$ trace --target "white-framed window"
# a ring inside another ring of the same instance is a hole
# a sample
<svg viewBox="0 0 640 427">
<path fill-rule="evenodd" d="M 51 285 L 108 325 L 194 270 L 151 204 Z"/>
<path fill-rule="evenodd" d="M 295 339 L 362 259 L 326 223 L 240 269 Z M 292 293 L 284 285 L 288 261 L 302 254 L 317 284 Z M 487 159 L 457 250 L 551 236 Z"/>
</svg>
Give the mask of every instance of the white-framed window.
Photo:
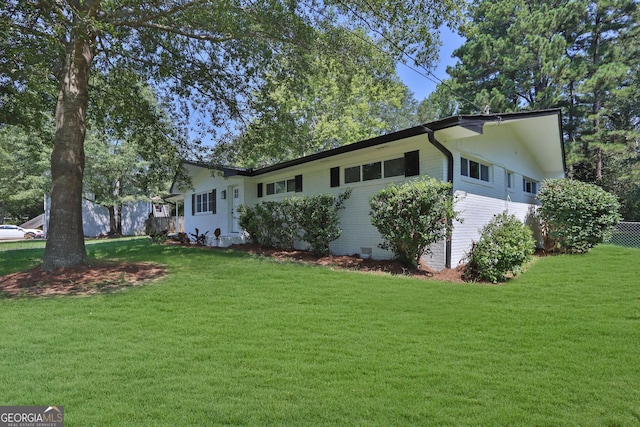
<svg viewBox="0 0 640 427">
<path fill-rule="evenodd" d="M 345 184 L 363 181 L 367 181 L 406 175 L 405 174 L 405 158 L 403 157 L 382 161 L 373 162 L 357 166 L 349 167 L 344 168 L 344 182 Z"/>
<path fill-rule="evenodd" d="M 538 188 L 539 187 L 538 182 L 532 179 L 525 177 L 523 177 L 523 192 L 531 194 L 537 194 Z"/>
<path fill-rule="evenodd" d="M 505 179 L 507 188 L 512 189 L 514 186 L 514 173 L 510 171 L 506 171 L 505 174 Z"/>
<path fill-rule="evenodd" d="M 419 149 L 411 152 L 405 152 L 402 157 L 388 159 L 368 163 L 355 166 L 345 167 L 343 169 L 344 184 L 357 183 L 357 182 L 375 180 L 403 176 L 408 177 L 420 175 Z M 340 186 L 340 167 L 334 167 L 330 169 L 331 188 Z"/>
<path fill-rule="evenodd" d="M 266 195 L 270 195 L 287 193 L 292 192 L 302 192 L 302 175 L 298 175 L 293 178 L 269 183 L 266 184 Z"/>
<path fill-rule="evenodd" d="M 486 182 L 490 182 L 490 166 L 486 164 L 473 160 L 468 159 L 464 157 L 461 157 L 461 175 L 467 177 L 479 180 Z"/>
<path fill-rule="evenodd" d="M 214 190 L 207 192 L 192 194 L 192 215 L 205 214 L 207 213 L 212 214 L 216 214 L 216 190 Z"/>
</svg>

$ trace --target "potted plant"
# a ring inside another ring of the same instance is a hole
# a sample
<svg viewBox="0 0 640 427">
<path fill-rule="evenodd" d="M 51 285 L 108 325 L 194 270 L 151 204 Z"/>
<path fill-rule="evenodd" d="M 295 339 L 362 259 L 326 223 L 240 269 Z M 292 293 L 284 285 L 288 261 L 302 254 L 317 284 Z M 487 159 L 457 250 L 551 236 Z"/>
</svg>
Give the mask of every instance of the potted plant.
<svg viewBox="0 0 640 427">
<path fill-rule="evenodd" d="M 221 232 L 220 228 L 216 228 L 214 231 L 214 235 L 216 240 L 216 242 L 215 246 L 218 247 L 219 245 L 219 238 L 221 234 Z"/>
</svg>

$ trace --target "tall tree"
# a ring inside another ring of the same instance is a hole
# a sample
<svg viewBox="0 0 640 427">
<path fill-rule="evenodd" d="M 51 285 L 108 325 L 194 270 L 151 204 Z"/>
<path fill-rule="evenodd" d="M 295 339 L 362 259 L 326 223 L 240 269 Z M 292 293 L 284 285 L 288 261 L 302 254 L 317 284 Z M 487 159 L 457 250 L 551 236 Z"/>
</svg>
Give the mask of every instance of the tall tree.
<svg viewBox="0 0 640 427">
<path fill-rule="evenodd" d="M 130 0 L 70 0 L 62 1 L 7 0 L 0 11 L 2 51 L 11 55 L 3 62 L 15 65 L 1 68 L 0 82 L 20 93 L 25 93 L 40 81 L 55 83 L 57 88 L 56 127 L 51 163 L 52 180 L 50 225 L 43 265 L 45 269 L 83 264 L 87 261 L 82 229 L 81 207 L 87 110 L 92 92 L 89 83 L 92 72 L 106 74 L 112 69 L 126 69 L 163 91 L 168 101 L 193 100 L 183 112 L 198 111 L 207 123 L 219 125 L 231 117 L 240 115 L 253 90 L 261 85 L 265 72 L 274 56 L 289 55 L 292 61 L 304 61 L 305 46 L 314 45 L 314 29 L 344 26 L 351 28 L 363 27 L 378 38 L 381 46 L 401 60 L 405 51 L 426 64 L 437 55 L 432 32 L 450 16 L 455 7 L 453 0 L 440 0 L 388 2 L 384 0 L 314 1 L 291 2 L 287 0 L 172 0 L 145 2 Z M 15 85 L 6 69 L 24 71 L 24 81 Z M 349 45 L 341 46 L 349 54 Z M 33 75 L 30 69 L 45 75 Z M 130 89 L 125 85 L 120 88 L 125 92 Z"/>
<path fill-rule="evenodd" d="M 460 93 L 461 89 L 455 80 L 445 79 L 438 84 L 435 90 L 428 95 L 418 106 L 417 111 L 417 115 L 420 123 L 426 123 L 455 115 L 460 112 L 460 101 L 457 100 L 454 94 Z"/>
<path fill-rule="evenodd" d="M 181 143 L 185 139 L 175 127 L 169 115 L 158 102 L 155 92 L 126 70 L 113 70 L 107 75 L 96 75 L 91 80 L 91 86 L 95 88 L 90 110 L 88 132 L 86 140 L 86 166 L 83 185 L 85 191 L 93 196 L 93 201 L 107 208 L 110 215 L 110 233 L 121 234 L 121 213 L 123 203 L 149 199 L 166 191 L 171 179 L 179 172 L 185 147 Z M 132 109 L 128 105 L 132 92 L 136 108 Z M 124 93 L 118 89 L 126 84 L 130 90 Z"/>
<path fill-rule="evenodd" d="M 280 58 L 281 64 L 273 64 L 274 72 L 266 77 L 265 84 L 254 95 L 255 114 L 246 126 L 240 126 L 239 136 L 233 136 L 228 142 L 219 144 L 214 148 L 214 158 L 223 159 L 228 163 L 252 167 L 283 161 L 362 140 L 414 124 L 416 103 L 410 91 L 397 77 L 394 59 L 380 50 L 363 31 L 351 33 L 341 28 L 332 33 L 318 34 L 320 44 L 315 50 L 305 53 L 309 58 L 304 74 L 283 72 L 291 66 L 289 58 Z M 331 49 L 335 36 L 347 39 L 352 50 L 361 52 L 358 56 L 346 56 Z"/>
<path fill-rule="evenodd" d="M 564 114 L 564 129 L 571 176 L 585 181 L 597 183 L 614 192 L 622 199 L 630 201 L 638 191 L 632 180 L 638 177 L 637 143 L 640 137 L 638 73 L 640 8 L 637 0 L 578 0 L 569 2 L 556 0 L 533 1 L 525 0 L 487 1 L 472 5 L 468 22 L 461 28 L 467 42 L 454 53 L 460 61 L 448 70 L 458 89 L 467 99 L 460 99 L 462 112 L 481 111 L 487 108 L 491 111 L 508 111 L 562 107 Z"/>
<path fill-rule="evenodd" d="M 20 127 L 13 125 L 0 127 L 0 223 L 4 223 L 8 219 L 18 224 L 43 213 L 43 202 L 45 193 L 50 185 L 49 158 L 51 147 L 43 139 L 39 133 L 26 131 Z"/>
</svg>

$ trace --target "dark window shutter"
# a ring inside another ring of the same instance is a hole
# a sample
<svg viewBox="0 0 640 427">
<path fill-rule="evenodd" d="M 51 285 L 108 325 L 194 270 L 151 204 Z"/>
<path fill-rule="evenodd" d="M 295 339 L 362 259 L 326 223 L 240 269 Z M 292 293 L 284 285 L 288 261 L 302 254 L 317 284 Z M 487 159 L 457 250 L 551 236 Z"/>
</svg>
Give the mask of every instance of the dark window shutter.
<svg viewBox="0 0 640 427">
<path fill-rule="evenodd" d="M 340 185 L 340 168 L 338 167 L 334 167 L 330 169 L 330 185 L 332 188 L 335 187 L 339 187 Z"/>
<path fill-rule="evenodd" d="M 261 198 L 262 196 L 263 198 L 263 183 L 258 183 L 257 186 L 257 197 Z"/>
<path fill-rule="evenodd" d="M 193 194 L 192 195 L 192 199 L 191 203 L 192 209 L 192 216 L 195 215 L 196 209 L 196 197 L 195 193 Z"/>
<path fill-rule="evenodd" d="M 217 204 L 216 195 L 216 191 L 215 189 L 210 193 L 209 198 L 209 210 L 212 214 L 216 214 L 216 208 Z"/>
<path fill-rule="evenodd" d="M 416 151 L 408 152 L 404 153 L 405 163 L 405 176 L 416 176 L 420 174 L 419 159 L 419 152 L 417 149 Z"/>
<path fill-rule="evenodd" d="M 296 175 L 295 178 L 295 192 L 302 192 L 303 190 L 302 179 L 302 175 Z"/>
</svg>

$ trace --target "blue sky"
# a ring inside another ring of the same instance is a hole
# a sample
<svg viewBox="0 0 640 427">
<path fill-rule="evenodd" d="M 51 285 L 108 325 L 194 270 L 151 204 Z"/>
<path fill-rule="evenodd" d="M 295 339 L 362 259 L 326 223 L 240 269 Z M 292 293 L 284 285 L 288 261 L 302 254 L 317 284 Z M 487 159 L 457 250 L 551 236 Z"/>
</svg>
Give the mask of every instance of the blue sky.
<svg viewBox="0 0 640 427">
<path fill-rule="evenodd" d="M 440 79 L 447 78 L 446 69 L 448 65 L 454 65 L 456 61 L 451 56 L 453 51 L 463 44 L 464 39 L 457 34 L 452 32 L 447 28 L 443 26 L 441 36 L 443 43 L 440 52 L 440 61 L 436 68 L 431 72 Z M 401 79 L 410 89 L 414 94 L 416 100 L 421 101 L 429 95 L 436 87 L 436 83 L 419 74 L 406 66 L 399 64 L 397 67 L 398 74 Z M 424 74 L 428 74 L 423 70 L 419 69 Z"/>
</svg>

